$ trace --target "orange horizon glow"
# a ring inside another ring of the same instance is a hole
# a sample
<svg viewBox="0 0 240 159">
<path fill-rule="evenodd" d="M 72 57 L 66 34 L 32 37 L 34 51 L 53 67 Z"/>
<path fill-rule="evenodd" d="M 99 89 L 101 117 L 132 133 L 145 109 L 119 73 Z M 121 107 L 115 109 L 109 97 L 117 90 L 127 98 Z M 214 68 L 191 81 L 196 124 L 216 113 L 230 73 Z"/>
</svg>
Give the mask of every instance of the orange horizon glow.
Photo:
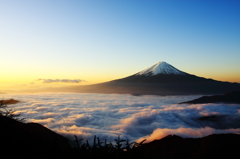
<svg viewBox="0 0 240 159">
<path fill-rule="evenodd" d="M 5 78 L 6 79 L 1 79 L 0 84 L 0 93 L 2 89 L 3 90 L 13 90 L 32 89 L 44 88 L 53 87 L 59 87 L 75 85 L 89 85 L 107 82 L 112 80 L 119 79 L 119 78 L 112 79 L 108 79 L 100 78 L 102 79 L 92 78 L 95 80 L 90 80 L 85 82 L 75 83 L 42 83 L 41 81 L 33 80 L 28 80 L 23 78 L 18 80 L 9 78 L 9 80 Z M 240 77 L 234 76 L 221 76 L 217 75 L 210 77 L 210 79 L 211 79 L 219 81 L 235 83 L 240 83 Z M 209 77 L 203 77 L 205 78 L 209 78 Z M 204 76 L 200 76 L 198 77 L 202 77 Z"/>
</svg>

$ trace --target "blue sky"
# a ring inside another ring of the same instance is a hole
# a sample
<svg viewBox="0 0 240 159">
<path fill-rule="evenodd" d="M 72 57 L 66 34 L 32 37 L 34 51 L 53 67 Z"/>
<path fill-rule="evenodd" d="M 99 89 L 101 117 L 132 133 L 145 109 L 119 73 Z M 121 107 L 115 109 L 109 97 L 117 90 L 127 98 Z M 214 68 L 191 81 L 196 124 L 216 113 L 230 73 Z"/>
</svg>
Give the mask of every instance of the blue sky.
<svg viewBox="0 0 240 159">
<path fill-rule="evenodd" d="M 2 74 L 0 81 L 0 86 L 18 84 L 28 83 L 40 78 L 47 79 L 82 79 L 88 81 L 87 84 L 103 82 L 128 76 L 140 71 L 160 61 L 165 61 L 179 69 L 188 73 L 204 77 L 227 81 L 240 82 L 240 1 L 235 0 L 187 0 L 183 1 L 177 0 L 93 0 L 19 0 L 1 0 L 0 11 L 0 49 L 1 57 L 0 70 Z"/>
</svg>

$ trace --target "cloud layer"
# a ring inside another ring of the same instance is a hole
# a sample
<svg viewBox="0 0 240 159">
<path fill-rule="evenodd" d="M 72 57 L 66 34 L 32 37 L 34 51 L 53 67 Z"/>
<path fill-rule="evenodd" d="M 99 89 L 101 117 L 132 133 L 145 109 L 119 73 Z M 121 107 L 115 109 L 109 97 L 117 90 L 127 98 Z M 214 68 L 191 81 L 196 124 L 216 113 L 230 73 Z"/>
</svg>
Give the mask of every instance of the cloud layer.
<svg viewBox="0 0 240 159">
<path fill-rule="evenodd" d="M 93 94 L 59 93 L 41 93 L 37 94 L 6 94 L 3 98 L 12 98 L 23 101 L 17 104 L 9 106 L 14 107 L 17 112 L 21 112 L 24 117 L 30 122 L 37 122 L 61 134 L 73 139 L 73 135 L 77 135 L 81 138 L 88 139 L 95 135 L 103 139 L 113 140 L 119 135 L 123 138 L 133 141 L 135 140 L 139 141 L 145 138 L 149 141 L 161 138 L 170 134 L 176 134 L 185 137 L 200 137 L 215 133 L 240 133 L 240 105 L 228 104 L 195 104 L 189 105 L 177 103 L 197 98 L 198 96 L 139 96 L 108 94 Z"/>
<path fill-rule="evenodd" d="M 39 79 L 36 81 L 43 81 L 43 83 L 74 83 L 87 82 L 85 80 L 77 79 Z"/>
</svg>

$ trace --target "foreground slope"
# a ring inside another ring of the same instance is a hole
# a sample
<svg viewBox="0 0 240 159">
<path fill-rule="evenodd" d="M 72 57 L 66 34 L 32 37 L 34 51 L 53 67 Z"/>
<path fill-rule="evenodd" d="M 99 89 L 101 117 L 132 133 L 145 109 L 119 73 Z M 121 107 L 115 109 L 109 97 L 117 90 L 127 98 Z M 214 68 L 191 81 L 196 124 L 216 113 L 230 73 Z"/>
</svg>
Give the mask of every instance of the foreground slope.
<svg viewBox="0 0 240 159">
<path fill-rule="evenodd" d="M 36 123 L 23 123 L 6 116 L 0 115 L 0 129 L 1 127 L 0 135 L 2 155 L 9 156 L 6 158 L 42 158 L 46 159 L 47 158 L 51 159 L 58 158 L 68 159 L 75 158 L 89 158 L 87 159 L 98 158 L 138 158 L 147 159 L 154 158 L 184 158 L 188 159 L 193 158 L 233 158 L 235 156 L 240 154 L 239 147 L 240 149 L 240 135 L 236 134 L 227 134 L 211 135 L 206 137 L 193 139 L 194 138 L 184 138 L 174 135 L 170 135 L 162 139 L 151 142 L 147 144 L 142 144 L 142 146 L 132 148 L 127 141 L 125 142 L 119 138 L 115 139 L 116 143 L 114 147 L 111 143 L 102 142 L 96 138 L 90 142 L 89 143 L 96 143 L 91 146 L 87 146 L 89 141 L 83 144 L 80 138 L 81 147 L 71 148 L 66 138 Z M 127 147 L 128 151 L 124 151 Z"/>
<path fill-rule="evenodd" d="M 35 123 L 22 123 L 11 118 L 4 116 L 0 116 L 0 130 L 1 128 L 0 135 L 2 156 L 6 153 L 5 157 L 10 158 L 44 158 L 48 159 L 57 158 L 67 158 L 66 152 L 68 152 L 71 148 L 68 142 L 68 139 L 46 128 L 39 124 Z"/>
<path fill-rule="evenodd" d="M 144 159 L 148 159 L 165 158 L 169 159 L 182 158 L 187 159 L 210 158 L 234 158 L 240 155 L 240 135 L 236 134 L 215 134 L 200 138 L 184 138 L 174 135 L 170 135 L 162 139 L 145 144 L 143 144 L 139 147 L 130 149 L 124 152 L 122 148 L 116 147 L 113 152 L 111 147 L 103 147 L 104 145 L 97 147 L 89 147 L 89 149 L 82 148 L 82 149 L 71 148 L 68 144 L 68 140 L 67 139 L 40 125 L 41 124 L 31 123 L 25 124 L 4 116 L 0 116 L 0 125 L 1 129 L 0 134 L 2 155 L 9 159 L 22 158 L 28 159 L 32 158 L 39 159 L 65 159 L 86 158 L 90 159 L 101 158 L 109 158 Z"/>
</svg>

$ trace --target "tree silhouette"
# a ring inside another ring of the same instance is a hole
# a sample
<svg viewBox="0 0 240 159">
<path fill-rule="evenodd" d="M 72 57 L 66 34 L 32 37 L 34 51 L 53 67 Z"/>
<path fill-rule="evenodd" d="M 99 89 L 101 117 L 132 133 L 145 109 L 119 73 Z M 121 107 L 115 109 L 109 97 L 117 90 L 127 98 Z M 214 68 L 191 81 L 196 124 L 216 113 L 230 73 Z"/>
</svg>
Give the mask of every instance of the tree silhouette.
<svg viewBox="0 0 240 159">
<path fill-rule="evenodd" d="M 16 114 L 14 109 L 12 108 L 8 109 L 10 108 L 7 108 L 7 105 L 12 101 L 10 100 L 6 101 L 2 100 L 0 100 L 0 116 L 5 116 L 16 120 L 20 122 L 24 122 L 25 120 L 25 118 L 19 118 L 20 114 L 21 115 L 20 113 Z"/>
</svg>

